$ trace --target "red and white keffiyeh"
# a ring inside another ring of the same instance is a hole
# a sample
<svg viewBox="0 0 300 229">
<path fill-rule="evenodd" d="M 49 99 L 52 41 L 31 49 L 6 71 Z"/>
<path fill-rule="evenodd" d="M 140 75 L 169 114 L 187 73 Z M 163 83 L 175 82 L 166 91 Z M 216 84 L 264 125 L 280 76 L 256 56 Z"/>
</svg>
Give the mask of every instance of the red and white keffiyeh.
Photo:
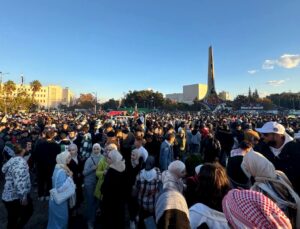
<svg viewBox="0 0 300 229">
<path fill-rule="evenodd" d="M 224 213 L 231 226 L 236 229 L 245 228 L 262 228 L 266 229 L 283 228 L 288 229 L 292 228 L 290 221 L 275 203 L 267 197 L 260 193 L 255 191 L 248 190 L 244 190 L 232 189 L 224 198 L 222 204 Z"/>
</svg>

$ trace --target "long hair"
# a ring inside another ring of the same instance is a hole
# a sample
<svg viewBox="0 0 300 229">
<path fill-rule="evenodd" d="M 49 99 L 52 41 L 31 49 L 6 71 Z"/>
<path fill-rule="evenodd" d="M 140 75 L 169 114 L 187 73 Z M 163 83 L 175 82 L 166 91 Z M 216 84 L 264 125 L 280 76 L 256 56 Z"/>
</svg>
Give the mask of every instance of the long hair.
<svg viewBox="0 0 300 229">
<path fill-rule="evenodd" d="M 230 183 L 228 177 L 224 168 L 218 163 L 205 163 L 201 168 L 198 175 L 198 179 L 199 183 L 196 189 L 196 195 L 197 201 L 206 205 L 211 208 L 222 212 L 222 199 L 227 193 L 230 189 Z"/>
</svg>

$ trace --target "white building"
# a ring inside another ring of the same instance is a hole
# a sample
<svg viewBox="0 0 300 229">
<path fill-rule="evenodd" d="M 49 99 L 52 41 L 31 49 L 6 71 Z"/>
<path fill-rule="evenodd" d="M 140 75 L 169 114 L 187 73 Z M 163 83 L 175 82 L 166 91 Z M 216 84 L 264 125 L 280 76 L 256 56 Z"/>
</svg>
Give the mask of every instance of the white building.
<svg viewBox="0 0 300 229">
<path fill-rule="evenodd" d="M 34 98 L 39 104 L 41 106 L 47 108 L 57 108 L 59 104 L 67 105 L 68 106 L 72 105 L 72 103 L 74 99 L 74 95 L 72 91 L 68 88 L 62 88 L 61 86 L 57 85 L 49 85 L 47 86 L 42 86 L 40 90 L 35 93 Z M 24 91 L 30 96 L 32 96 L 33 91 L 30 85 L 20 84 L 16 84 L 16 89 L 13 93 L 13 96 L 17 96 L 19 91 Z"/>
<path fill-rule="evenodd" d="M 175 102 L 183 102 L 183 93 L 173 93 L 171 94 L 166 94 L 166 98 L 171 100 Z"/>
<path fill-rule="evenodd" d="M 184 103 L 191 104 L 193 104 L 193 102 L 195 99 L 199 100 L 203 99 L 206 93 L 207 89 L 207 85 L 205 84 L 193 84 L 191 85 L 184 85 L 183 88 L 183 99 Z"/>
<path fill-rule="evenodd" d="M 223 91 L 221 91 L 218 96 L 219 96 L 220 99 L 227 101 L 231 99 L 230 96 L 229 92 Z"/>
<path fill-rule="evenodd" d="M 207 89 L 207 85 L 203 84 L 193 84 L 191 85 L 184 85 L 182 91 L 183 89 L 183 93 L 178 93 L 166 94 L 166 98 L 173 100 L 171 101 L 181 102 L 189 104 L 193 104 L 193 103 L 195 99 L 199 100 L 203 99 L 206 93 Z"/>
</svg>

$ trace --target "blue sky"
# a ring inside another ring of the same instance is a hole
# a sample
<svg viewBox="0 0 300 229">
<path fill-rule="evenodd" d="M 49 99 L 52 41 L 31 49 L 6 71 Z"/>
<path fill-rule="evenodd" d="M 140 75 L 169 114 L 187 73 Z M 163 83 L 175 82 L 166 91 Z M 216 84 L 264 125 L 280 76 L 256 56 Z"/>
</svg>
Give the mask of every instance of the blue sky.
<svg viewBox="0 0 300 229">
<path fill-rule="evenodd" d="M 214 49 L 216 85 L 217 91 L 226 90 L 234 96 L 240 93 L 247 93 L 249 87 L 258 89 L 263 94 L 286 91 L 300 91 L 300 1 L 258 0 L 185 0 L 77 0 L 32 0 L 6 1 L 0 0 L 0 71 L 11 73 L 3 76 L 4 81 L 11 79 L 19 82 L 22 73 L 27 83 L 35 79 L 39 80 L 44 84 L 58 84 L 69 87 L 78 94 L 86 92 L 97 91 L 101 99 L 118 98 L 130 90 L 138 90 L 150 88 L 165 93 L 182 92 L 182 85 L 196 83 L 206 83 L 207 75 L 208 47 L 212 45 Z"/>
</svg>

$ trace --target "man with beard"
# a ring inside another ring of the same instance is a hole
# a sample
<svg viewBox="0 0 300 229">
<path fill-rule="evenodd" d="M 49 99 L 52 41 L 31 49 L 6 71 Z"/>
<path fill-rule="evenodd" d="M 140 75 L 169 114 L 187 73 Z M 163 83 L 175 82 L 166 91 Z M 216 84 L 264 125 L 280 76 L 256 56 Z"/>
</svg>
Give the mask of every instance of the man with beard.
<svg viewBox="0 0 300 229">
<path fill-rule="evenodd" d="M 80 149 L 82 138 L 77 132 L 75 127 L 69 127 L 68 130 L 68 140 L 70 141 L 71 145 L 72 143 L 76 145 L 79 151 Z"/>
<path fill-rule="evenodd" d="M 284 172 L 288 177 L 297 193 L 300 194 L 300 168 L 299 164 L 300 160 L 300 143 L 295 141 L 293 138 L 286 133 L 284 126 L 276 122 L 267 122 L 260 128 L 255 128 L 261 135 L 263 142 L 257 146 L 256 151 L 261 153 L 269 160 L 273 163 L 276 169 Z"/>
</svg>

